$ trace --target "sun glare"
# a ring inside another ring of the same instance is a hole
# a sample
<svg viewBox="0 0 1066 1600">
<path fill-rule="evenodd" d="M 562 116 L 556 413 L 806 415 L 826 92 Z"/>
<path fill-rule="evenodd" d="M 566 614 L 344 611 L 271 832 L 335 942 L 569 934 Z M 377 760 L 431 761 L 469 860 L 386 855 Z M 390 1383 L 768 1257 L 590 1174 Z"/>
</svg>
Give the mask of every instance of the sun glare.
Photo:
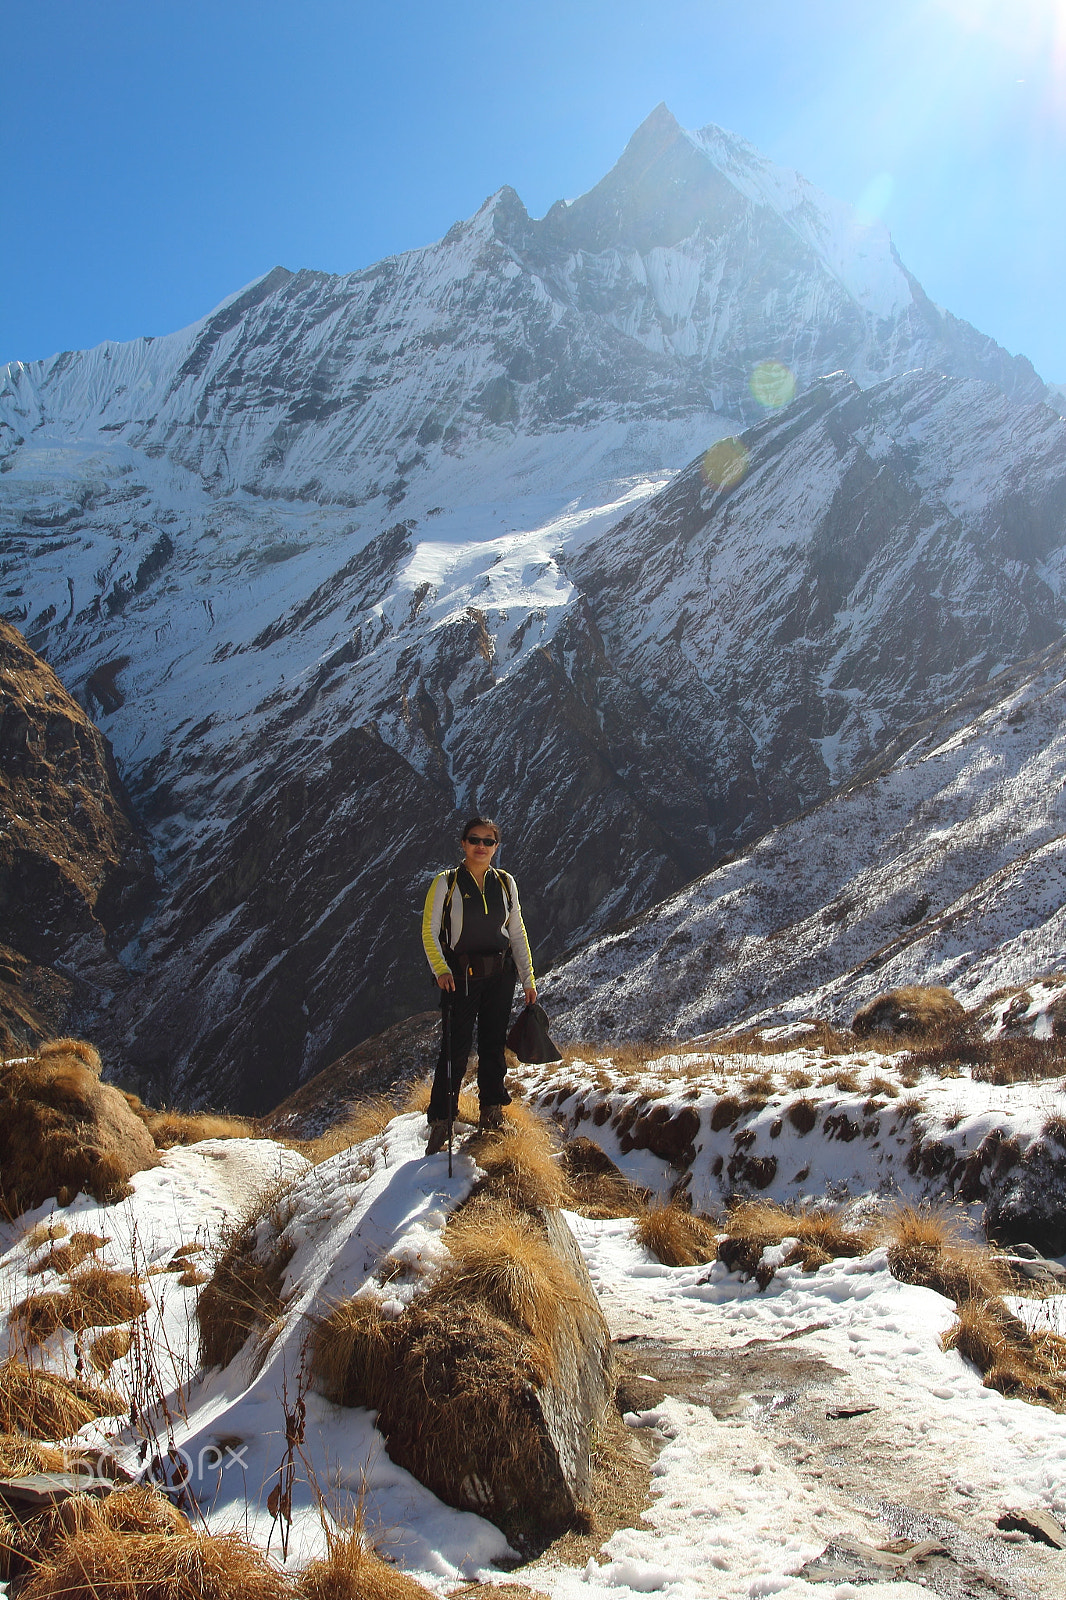
<svg viewBox="0 0 1066 1600">
<path fill-rule="evenodd" d="M 1066 75 L 1066 0 L 936 0 L 937 7 L 968 34 L 982 36 L 999 46 L 1010 56 L 1028 58 L 1036 64 L 1049 62 L 1060 88 Z"/>
</svg>

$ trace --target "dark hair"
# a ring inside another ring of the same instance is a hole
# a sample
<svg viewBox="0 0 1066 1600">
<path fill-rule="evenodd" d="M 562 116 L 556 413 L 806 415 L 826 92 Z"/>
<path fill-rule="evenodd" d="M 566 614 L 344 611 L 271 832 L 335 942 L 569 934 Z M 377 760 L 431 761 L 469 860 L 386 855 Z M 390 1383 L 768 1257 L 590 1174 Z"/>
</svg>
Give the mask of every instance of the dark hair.
<svg viewBox="0 0 1066 1600">
<path fill-rule="evenodd" d="M 495 836 L 496 842 L 500 843 L 501 838 L 499 826 L 493 819 L 480 816 L 470 817 L 465 823 L 460 838 L 464 840 L 468 837 L 471 829 L 479 827 L 491 828 Z"/>
</svg>

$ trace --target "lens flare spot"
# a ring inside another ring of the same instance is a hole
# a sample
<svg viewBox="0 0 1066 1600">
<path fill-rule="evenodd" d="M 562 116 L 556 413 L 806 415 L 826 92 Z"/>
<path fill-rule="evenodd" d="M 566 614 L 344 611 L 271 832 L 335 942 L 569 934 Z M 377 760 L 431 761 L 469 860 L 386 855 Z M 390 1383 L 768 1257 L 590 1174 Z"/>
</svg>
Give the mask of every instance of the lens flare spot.
<svg viewBox="0 0 1066 1600">
<path fill-rule="evenodd" d="M 748 453 L 740 438 L 733 436 L 718 440 L 704 455 L 701 462 L 701 473 L 705 483 L 717 489 L 729 489 L 740 483 L 748 471 L 749 461 Z"/>
<path fill-rule="evenodd" d="M 796 385 L 795 376 L 787 366 L 780 362 L 765 361 L 757 364 L 752 371 L 749 381 L 750 390 L 759 404 L 767 408 L 778 408 L 791 402 L 795 395 Z"/>
<path fill-rule="evenodd" d="M 872 179 L 863 189 L 856 203 L 855 210 L 856 218 L 860 226 L 869 227 L 883 216 L 891 200 L 894 187 L 894 179 L 890 173 L 882 172 Z"/>
</svg>

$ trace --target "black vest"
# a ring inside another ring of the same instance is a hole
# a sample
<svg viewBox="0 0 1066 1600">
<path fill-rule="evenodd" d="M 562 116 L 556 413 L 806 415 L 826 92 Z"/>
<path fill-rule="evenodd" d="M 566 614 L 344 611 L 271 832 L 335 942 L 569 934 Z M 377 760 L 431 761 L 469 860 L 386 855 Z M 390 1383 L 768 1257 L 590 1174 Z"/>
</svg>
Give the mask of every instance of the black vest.
<svg viewBox="0 0 1066 1600">
<path fill-rule="evenodd" d="M 462 895 L 462 929 L 455 947 L 456 952 L 494 954 L 509 948 L 509 938 L 503 926 L 507 916 L 507 905 L 501 881 L 492 869 L 486 874 L 484 896 L 465 866 L 458 869 L 455 892 Z"/>
</svg>

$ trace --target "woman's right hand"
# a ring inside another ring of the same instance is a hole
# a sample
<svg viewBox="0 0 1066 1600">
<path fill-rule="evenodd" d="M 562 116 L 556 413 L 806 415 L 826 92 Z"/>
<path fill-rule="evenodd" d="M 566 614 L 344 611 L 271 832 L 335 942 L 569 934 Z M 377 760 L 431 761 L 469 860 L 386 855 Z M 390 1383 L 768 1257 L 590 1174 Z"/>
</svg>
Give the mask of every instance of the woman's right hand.
<svg viewBox="0 0 1066 1600">
<path fill-rule="evenodd" d="M 438 986 L 442 991 L 455 991 L 455 986 L 454 974 L 449 972 L 437 978 Z"/>
</svg>

